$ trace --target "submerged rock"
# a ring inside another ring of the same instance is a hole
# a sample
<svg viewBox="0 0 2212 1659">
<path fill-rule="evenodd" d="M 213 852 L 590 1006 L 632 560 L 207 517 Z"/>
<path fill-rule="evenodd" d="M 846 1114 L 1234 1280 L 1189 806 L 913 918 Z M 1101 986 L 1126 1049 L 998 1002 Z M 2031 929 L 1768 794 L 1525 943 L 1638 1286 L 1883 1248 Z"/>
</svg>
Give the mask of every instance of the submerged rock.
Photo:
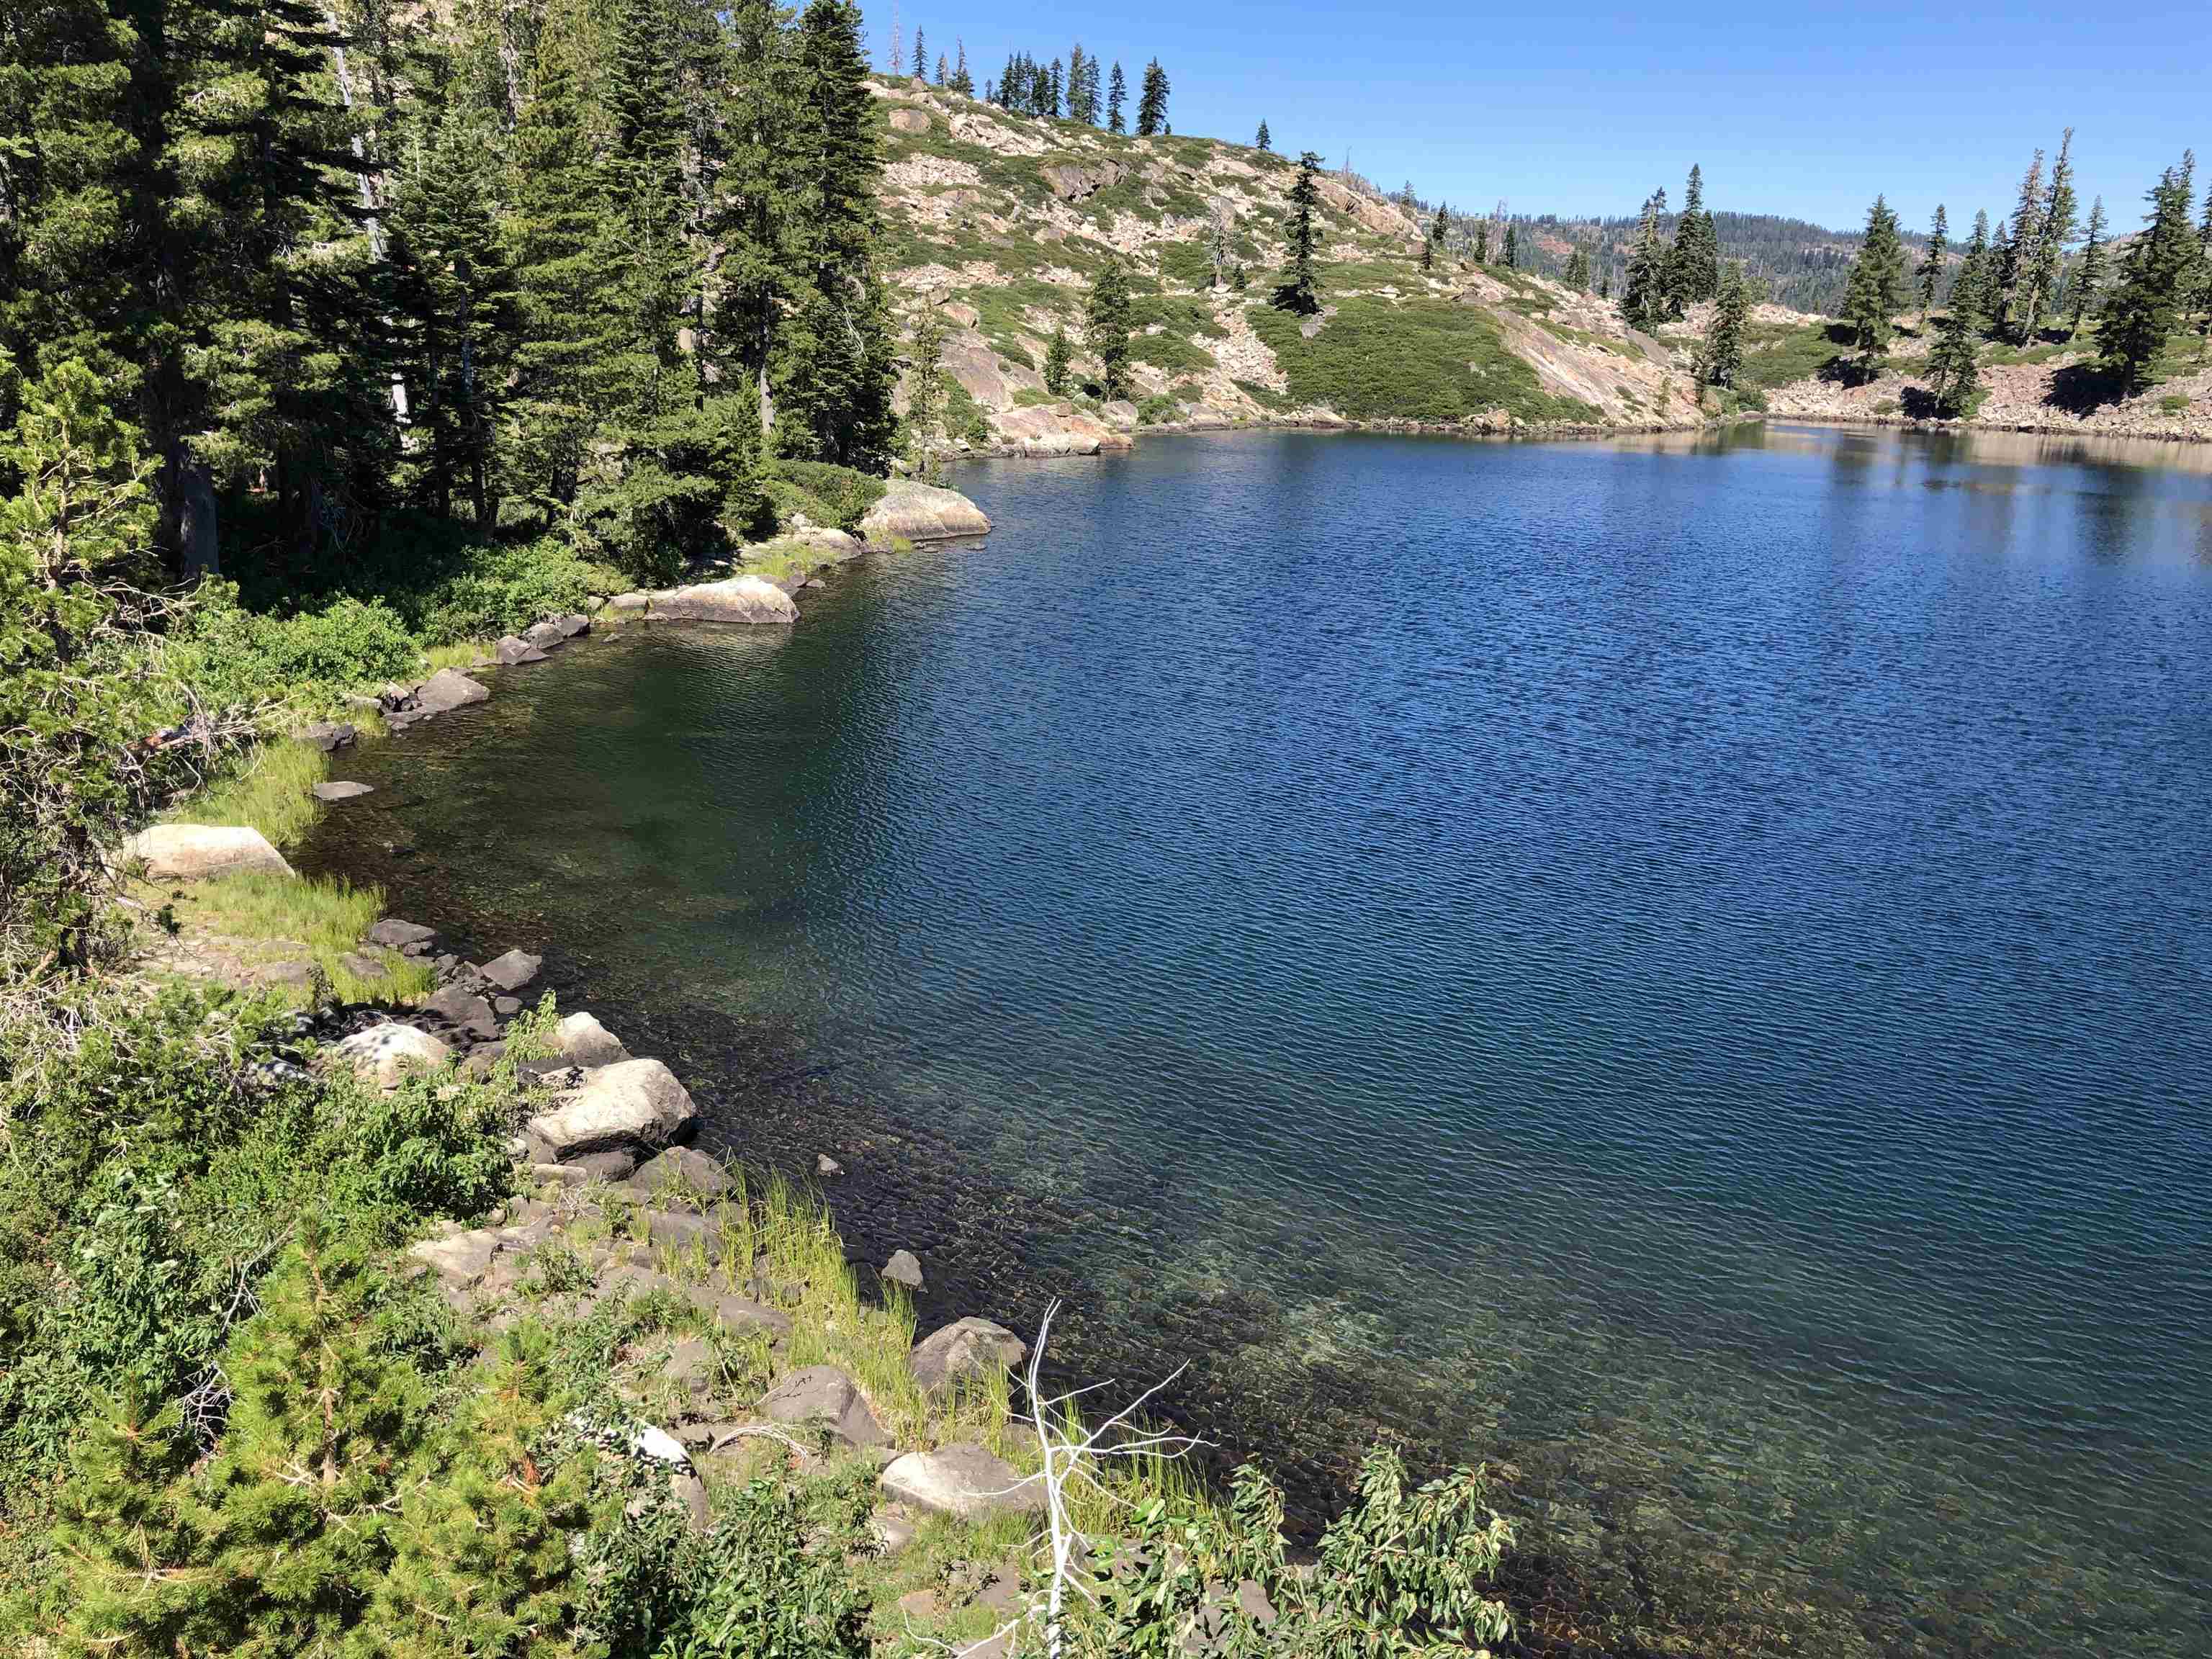
<svg viewBox="0 0 2212 1659">
<path fill-rule="evenodd" d="M 258 830 L 247 826 L 216 826 L 159 823 L 129 837 L 121 849 L 125 859 L 143 859 L 149 877 L 157 880 L 198 880 L 245 870 L 260 870 L 289 876 L 291 867 Z"/>
<path fill-rule="evenodd" d="M 325 803 L 334 803 L 364 796 L 374 792 L 373 787 L 356 781 L 325 781 L 313 785 L 310 792 L 315 799 Z"/>
</svg>

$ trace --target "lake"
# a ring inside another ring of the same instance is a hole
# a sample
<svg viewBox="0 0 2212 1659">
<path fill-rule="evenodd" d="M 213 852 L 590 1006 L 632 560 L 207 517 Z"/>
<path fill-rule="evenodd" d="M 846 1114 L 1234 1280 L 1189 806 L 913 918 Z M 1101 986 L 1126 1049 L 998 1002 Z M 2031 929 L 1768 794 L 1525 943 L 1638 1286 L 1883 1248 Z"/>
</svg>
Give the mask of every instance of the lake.
<svg viewBox="0 0 2212 1659">
<path fill-rule="evenodd" d="M 1515 1587 L 1554 1650 L 2200 1656 L 2212 1647 L 2212 479 L 2205 451 L 1776 427 L 1707 438 L 1534 445 L 1290 434 L 1152 438 L 1124 458 L 972 465 L 953 477 L 997 521 L 988 543 L 866 561 L 831 575 L 788 634 L 652 625 L 499 676 L 493 701 L 346 761 L 379 794 L 331 812 L 302 862 L 367 876 L 474 951 L 543 950 L 552 984 L 692 1085 L 717 1146 L 797 1171 L 832 1151 L 851 1171 L 829 1195 L 855 1244 L 921 1254 L 931 1316 L 986 1312 L 1020 1325 L 1065 1297 L 1064 1369 L 1140 1384 L 1188 1362 L 1174 1411 L 1286 1478 L 1310 1522 L 1369 1438 L 1391 1433 L 1428 1464 L 1487 1458 L 1524 1526 Z"/>
</svg>

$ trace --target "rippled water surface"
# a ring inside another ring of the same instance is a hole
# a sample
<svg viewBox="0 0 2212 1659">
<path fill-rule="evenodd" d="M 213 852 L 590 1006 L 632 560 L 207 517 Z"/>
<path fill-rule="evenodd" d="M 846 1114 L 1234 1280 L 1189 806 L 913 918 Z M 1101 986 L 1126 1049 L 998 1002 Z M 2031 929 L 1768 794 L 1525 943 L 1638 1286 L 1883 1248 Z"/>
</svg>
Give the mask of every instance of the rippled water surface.
<svg viewBox="0 0 2212 1659">
<path fill-rule="evenodd" d="M 544 949 L 555 981 L 695 1084 L 720 1143 L 795 1168 L 832 1149 L 853 1169 L 832 1197 L 857 1242 L 921 1251 L 937 1311 L 1032 1318 L 1051 1294 L 1074 1301 L 1067 1364 L 1139 1378 L 1194 1360 L 1178 1408 L 1240 1451 L 1257 1445 L 1315 1503 L 1378 1429 L 1433 1459 L 1487 1457 L 1514 1479 L 1528 1630 L 1553 1645 L 1833 1653 L 2201 1655 L 2212 1649 L 2212 481 L 2196 453 L 1780 429 L 1725 442 L 1506 447 L 1304 434 L 1152 440 L 1127 459 L 976 465 L 956 478 L 998 521 L 988 544 L 867 562 L 832 576 L 790 635 L 653 627 L 501 676 L 493 701 L 357 759 L 380 793 L 330 817 L 308 860 L 367 874 L 479 949 Z"/>
</svg>

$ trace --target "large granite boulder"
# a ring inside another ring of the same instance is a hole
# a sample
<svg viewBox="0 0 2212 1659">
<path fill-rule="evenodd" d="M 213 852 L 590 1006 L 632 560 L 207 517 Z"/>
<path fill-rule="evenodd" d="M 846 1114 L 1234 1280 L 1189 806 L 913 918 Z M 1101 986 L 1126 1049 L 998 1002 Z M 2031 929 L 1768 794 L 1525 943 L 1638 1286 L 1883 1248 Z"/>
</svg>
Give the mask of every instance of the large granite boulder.
<svg viewBox="0 0 2212 1659">
<path fill-rule="evenodd" d="M 988 534 L 991 521 L 974 502 L 957 492 L 911 480 L 891 479 L 884 494 L 863 516 L 860 525 L 862 538 L 872 545 L 883 546 L 897 536 L 911 542 L 929 542 Z"/>
<path fill-rule="evenodd" d="M 622 1043 L 591 1013 L 580 1011 L 562 1018 L 556 1030 L 558 1056 L 563 1063 L 591 1068 L 617 1064 L 632 1058 Z"/>
<path fill-rule="evenodd" d="M 388 1022 L 355 1034 L 340 1042 L 334 1050 L 337 1059 L 360 1078 L 386 1089 L 395 1088 L 411 1072 L 434 1073 L 442 1068 L 452 1056 L 449 1047 L 439 1039 L 412 1026 Z"/>
<path fill-rule="evenodd" d="M 149 877 L 157 880 L 198 880 L 246 870 L 259 870 L 289 876 L 294 872 L 285 860 L 259 831 L 248 826 L 216 826 L 185 824 L 156 824 L 137 833 L 124 842 L 124 858 L 144 860 Z"/>
<path fill-rule="evenodd" d="M 916 1345 L 909 1364 L 924 1393 L 933 1398 L 945 1398 L 964 1382 L 983 1379 L 994 1372 L 1018 1367 L 1028 1354 L 1025 1342 L 1013 1332 L 989 1320 L 969 1316 L 938 1330 Z"/>
<path fill-rule="evenodd" d="M 581 1154 L 625 1147 L 661 1147 L 674 1142 L 695 1127 L 697 1113 L 691 1097 L 669 1069 L 657 1060 L 641 1058 L 605 1066 L 587 1074 L 582 1087 L 559 1100 L 551 1109 L 532 1119 L 527 1128 L 551 1148 L 556 1161 L 566 1162 Z"/>
<path fill-rule="evenodd" d="M 1001 440 L 1018 447 L 1025 456 L 1040 457 L 1097 454 L 1103 449 L 1127 447 L 1131 441 L 1127 433 L 1063 404 L 1030 406 L 1006 411 L 994 417 Z"/>
<path fill-rule="evenodd" d="M 1034 1513 L 1042 1509 L 1044 1499 L 1041 1486 L 1034 1480 L 1024 1482 L 1019 1471 L 979 1444 L 963 1443 L 900 1456 L 884 1469 L 878 1484 L 891 1498 L 940 1514 L 970 1522 L 1000 1513 Z"/>
<path fill-rule="evenodd" d="M 803 1369 L 787 1376 L 757 1402 L 757 1411 L 769 1420 L 786 1426 L 818 1428 L 848 1445 L 860 1449 L 891 1444 L 891 1440 L 877 1420 L 851 1376 L 834 1366 L 818 1365 Z"/>
<path fill-rule="evenodd" d="M 655 618 L 765 624 L 795 623 L 798 612 L 789 595 L 774 583 L 757 574 L 743 574 L 721 581 L 691 586 L 651 594 L 651 611 Z"/>
<path fill-rule="evenodd" d="M 439 671 L 413 692 L 414 709 L 418 713 L 438 714 L 488 701 L 490 694 L 487 688 L 457 670 L 450 668 Z"/>
</svg>

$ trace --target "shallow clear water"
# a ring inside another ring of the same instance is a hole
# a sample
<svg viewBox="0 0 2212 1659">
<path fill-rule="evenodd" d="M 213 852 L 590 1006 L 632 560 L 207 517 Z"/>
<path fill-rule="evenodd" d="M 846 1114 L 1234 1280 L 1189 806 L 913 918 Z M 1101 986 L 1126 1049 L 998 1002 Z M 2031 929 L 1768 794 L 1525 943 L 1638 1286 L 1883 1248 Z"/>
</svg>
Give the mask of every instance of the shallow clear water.
<svg viewBox="0 0 2212 1659">
<path fill-rule="evenodd" d="M 1177 1409 L 1320 1498 L 1371 1433 L 1401 1433 L 1425 1457 L 1504 1462 L 1528 1526 L 1518 1587 L 1550 1643 L 1824 1653 L 2201 1655 L 2212 1644 L 2212 479 L 2197 452 L 1778 428 L 1720 441 L 1531 447 L 1281 434 L 1151 441 L 1126 459 L 976 465 L 956 478 L 997 520 L 988 544 L 865 562 L 833 576 L 789 635 L 652 627 L 501 676 L 494 700 L 356 760 L 380 793 L 330 816 L 307 860 L 371 876 L 482 951 L 525 944 L 638 1048 L 668 1056 L 708 1104 L 713 1140 L 795 1168 L 832 1149 L 854 1172 L 831 1195 L 856 1241 L 922 1253 L 936 1310 L 1032 1319 L 1050 1294 L 1072 1299 L 1067 1364 L 1140 1379 L 1194 1359 Z"/>
</svg>

